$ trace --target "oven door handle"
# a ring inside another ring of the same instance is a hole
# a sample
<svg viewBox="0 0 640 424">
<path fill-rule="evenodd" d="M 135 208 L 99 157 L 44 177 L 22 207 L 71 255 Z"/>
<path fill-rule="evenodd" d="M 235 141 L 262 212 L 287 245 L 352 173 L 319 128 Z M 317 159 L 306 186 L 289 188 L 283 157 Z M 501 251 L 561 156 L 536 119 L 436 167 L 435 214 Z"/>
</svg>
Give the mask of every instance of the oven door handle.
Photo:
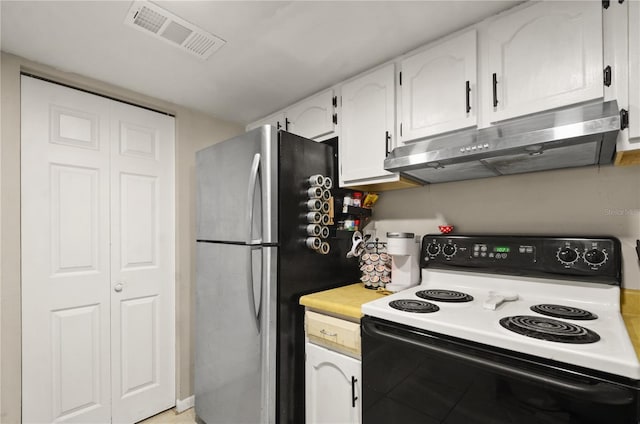
<svg viewBox="0 0 640 424">
<path fill-rule="evenodd" d="M 581 399 L 609 405 L 626 405 L 632 403 L 634 399 L 633 393 L 628 389 L 603 382 L 598 382 L 594 384 L 583 383 L 546 375 L 533 370 L 494 361 L 485 357 L 475 355 L 462 351 L 461 347 L 455 348 L 438 344 L 432 344 L 406 334 L 400 334 L 396 327 L 377 322 L 373 322 L 367 319 L 362 319 L 362 331 L 373 337 L 399 343 L 408 344 L 419 349 L 433 353 L 448 356 L 487 370 L 523 381 L 536 383 L 540 385 Z M 431 336 L 421 334 L 422 337 L 433 337 L 433 340 L 451 345 L 451 342 Z"/>
</svg>

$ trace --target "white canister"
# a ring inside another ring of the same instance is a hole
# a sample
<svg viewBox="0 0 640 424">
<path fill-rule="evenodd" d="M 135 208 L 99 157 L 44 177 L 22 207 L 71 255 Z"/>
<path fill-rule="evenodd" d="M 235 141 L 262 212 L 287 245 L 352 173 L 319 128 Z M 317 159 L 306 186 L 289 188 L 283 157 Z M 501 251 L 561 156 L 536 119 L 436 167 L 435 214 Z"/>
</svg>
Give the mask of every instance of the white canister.
<svg viewBox="0 0 640 424">
<path fill-rule="evenodd" d="M 389 232 L 387 235 L 387 254 L 392 255 L 406 256 L 414 254 L 415 246 L 415 233 Z"/>
<path fill-rule="evenodd" d="M 353 203 L 352 198 L 350 194 L 346 194 L 343 199 L 343 207 L 342 211 L 343 213 L 347 213 L 348 211 L 348 206 L 353 206 Z"/>
</svg>

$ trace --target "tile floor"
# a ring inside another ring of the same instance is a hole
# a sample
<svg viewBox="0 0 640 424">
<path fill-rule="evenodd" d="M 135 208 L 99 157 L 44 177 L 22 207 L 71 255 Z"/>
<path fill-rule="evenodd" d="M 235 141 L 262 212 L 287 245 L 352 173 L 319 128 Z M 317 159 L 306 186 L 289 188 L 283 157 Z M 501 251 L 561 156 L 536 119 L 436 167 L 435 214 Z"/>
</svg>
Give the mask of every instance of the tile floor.
<svg viewBox="0 0 640 424">
<path fill-rule="evenodd" d="M 176 414 L 175 409 L 171 409 L 163 412 L 138 423 L 139 424 L 196 424 L 195 415 L 195 408 L 191 408 L 180 414 Z"/>
</svg>

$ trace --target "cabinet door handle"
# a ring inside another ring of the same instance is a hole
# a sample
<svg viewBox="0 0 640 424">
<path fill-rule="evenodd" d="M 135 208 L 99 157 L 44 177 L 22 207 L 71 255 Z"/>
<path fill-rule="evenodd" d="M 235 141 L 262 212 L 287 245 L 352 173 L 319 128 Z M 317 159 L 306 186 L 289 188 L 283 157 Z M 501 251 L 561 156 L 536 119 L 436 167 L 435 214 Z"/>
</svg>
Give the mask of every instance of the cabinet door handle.
<svg viewBox="0 0 640 424">
<path fill-rule="evenodd" d="M 471 90 L 470 85 L 470 81 L 467 80 L 465 89 L 466 91 L 466 113 L 468 113 L 471 111 L 470 98 L 470 94 Z"/>
<path fill-rule="evenodd" d="M 288 131 L 289 130 L 289 126 L 290 122 L 287 117 L 286 119 L 285 117 L 285 131 Z"/>
<path fill-rule="evenodd" d="M 493 88 L 493 106 L 494 108 L 497 107 L 498 103 L 497 94 L 497 83 L 498 85 L 497 78 L 497 74 L 495 73 L 494 72 L 492 76 L 493 82 L 492 80 Z"/>
<path fill-rule="evenodd" d="M 353 376 L 351 378 L 352 397 L 352 407 L 355 408 L 356 406 L 356 400 L 358 400 L 358 399 L 357 395 L 356 397 L 355 384 L 358 380 Z"/>
<path fill-rule="evenodd" d="M 389 155 L 390 151 L 389 147 L 390 147 L 391 136 L 389 132 L 390 131 L 385 131 L 385 157 L 387 157 Z"/>
<path fill-rule="evenodd" d="M 319 332 L 322 334 L 328 337 L 337 337 L 338 334 L 336 333 L 330 333 L 328 332 L 324 329 L 323 329 Z"/>
<path fill-rule="evenodd" d="M 282 127 L 281 123 L 279 122 L 281 121 L 276 121 L 277 123 L 277 130 L 280 130 Z"/>
</svg>

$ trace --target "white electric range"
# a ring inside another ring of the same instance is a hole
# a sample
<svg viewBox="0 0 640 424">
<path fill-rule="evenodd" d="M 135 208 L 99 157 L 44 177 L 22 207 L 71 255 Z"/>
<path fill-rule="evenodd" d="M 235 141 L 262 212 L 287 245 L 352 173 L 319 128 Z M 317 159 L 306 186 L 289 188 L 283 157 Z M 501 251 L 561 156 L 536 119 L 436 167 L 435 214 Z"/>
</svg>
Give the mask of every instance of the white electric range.
<svg viewBox="0 0 640 424">
<path fill-rule="evenodd" d="M 495 418 L 500 414 L 527 420 L 529 411 L 544 415 L 540 422 L 599 422 L 604 418 L 637 424 L 639 417 L 640 363 L 628 336 L 620 311 L 621 257 L 619 240 L 613 238 L 493 236 L 442 236 L 424 236 L 422 247 L 422 281 L 420 285 L 363 305 L 363 361 L 364 379 L 381 380 L 380 371 L 371 371 L 383 365 L 371 353 L 382 349 L 387 343 L 390 356 L 402 352 L 422 351 L 445 369 L 469 369 L 463 374 L 472 374 L 481 369 L 484 384 L 506 379 L 510 388 L 516 380 L 535 389 L 536 395 L 528 396 L 529 403 L 513 412 L 513 401 L 498 407 L 498 400 L 514 397 L 496 394 L 491 412 L 497 415 L 486 422 L 513 422 L 508 419 Z M 367 397 L 380 397 L 380 388 L 365 393 L 365 416 L 385 416 L 367 403 Z M 575 408 L 576 399 L 589 400 L 587 406 Z M 445 383 L 457 380 L 452 377 L 445 377 Z M 437 422 L 459 422 L 449 418 Z M 395 414 L 408 413 L 401 407 Z M 451 399 L 451 405 L 458 405 L 460 401 Z M 431 370 L 429 376 L 437 375 L 439 371 Z M 453 407 L 449 414 L 461 413 Z M 427 416 L 432 419 L 437 413 L 432 411 Z M 481 405 L 475 398 L 470 404 Z M 531 396 L 546 399 L 533 401 Z M 509 393 L 522 392 L 511 388 Z"/>
</svg>

